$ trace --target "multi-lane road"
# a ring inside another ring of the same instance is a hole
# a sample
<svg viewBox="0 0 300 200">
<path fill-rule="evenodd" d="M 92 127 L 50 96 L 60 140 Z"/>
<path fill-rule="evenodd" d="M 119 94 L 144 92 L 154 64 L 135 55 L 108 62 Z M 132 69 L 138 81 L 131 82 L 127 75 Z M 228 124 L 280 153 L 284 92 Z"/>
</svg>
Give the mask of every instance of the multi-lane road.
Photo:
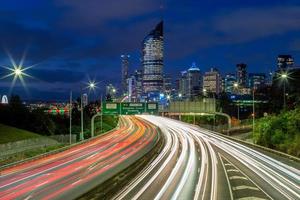
<svg viewBox="0 0 300 200">
<path fill-rule="evenodd" d="M 164 134 L 165 138 L 165 145 L 162 151 L 154 161 L 144 170 L 135 177 L 120 193 L 115 196 L 115 199 L 218 199 L 226 200 L 229 199 L 280 199 L 300 199 L 300 173 L 299 169 L 294 168 L 243 145 L 225 138 L 207 130 L 203 129 L 177 121 L 161 117 L 151 116 L 140 116 L 140 117 L 151 122 L 159 127 Z"/>
<path fill-rule="evenodd" d="M 118 193 L 114 195 L 113 199 L 188 199 L 219 199 L 223 200 L 238 199 L 242 200 L 259 199 L 300 199 L 300 172 L 299 167 L 292 167 L 262 153 L 212 132 L 198 127 L 174 120 L 156 116 L 142 115 L 135 117 L 121 117 L 118 129 L 104 135 L 68 149 L 68 150 L 2 170 L 0 180 L 0 199 L 73 199 L 79 197 L 112 177 L 125 169 L 130 169 L 132 165 L 139 162 L 141 158 L 150 157 L 150 150 L 157 146 L 157 141 L 164 141 L 161 149 L 146 166 L 137 170 L 134 177 L 130 176 L 125 187 L 118 190 Z M 110 187 L 116 187 L 112 183 Z"/>
<path fill-rule="evenodd" d="M 135 162 L 151 150 L 155 145 L 159 137 L 159 133 L 155 127 L 149 123 L 135 117 L 121 117 L 118 129 L 89 141 L 73 147 L 65 151 L 47 156 L 42 158 L 11 167 L 1 171 L 0 182 L 0 199 L 73 199 L 79 197 L 105 181 Z"/>
</svg>

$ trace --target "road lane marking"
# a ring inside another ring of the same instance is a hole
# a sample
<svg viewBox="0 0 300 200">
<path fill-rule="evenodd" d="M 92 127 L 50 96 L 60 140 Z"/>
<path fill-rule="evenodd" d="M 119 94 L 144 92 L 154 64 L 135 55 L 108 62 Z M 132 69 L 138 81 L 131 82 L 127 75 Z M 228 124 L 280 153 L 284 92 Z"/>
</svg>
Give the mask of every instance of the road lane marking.
<svg viewBox="0 0 300 200">
<path fill-rule="evenodd" d="M 248 189 L 253 190 L 260 191 L 257 187 L 253 187 L 245 185 L 242 185 L 238 186 L 231 188 L 236 191 L 237 190 L 243 190 Z"/>
<path fill-rule="evenodd" d="M 229 179 L 232 180 L 237 179 L 248 180 L 246 177 L 242 176 L 230 176 Z"/>
<path fill-rule="evenodd" d="M 225 172 L 225 174 L 226 179 L 228 184 L 228 187 L 230 195 L 231 200 L 235 199 L 233 197 L 232 188 L 231 184 L 229 180 L 228 174 Z M 229 163 L 226 163 L 224 164 L 222 157 L 220 153 L 218 153 L 218 155 L 220 159 L 222 166 L 224 170 L 225 171 L 226 170 L 225 165 L 227 164 Z M 231 164 L 230 166 L 232 166 Z"/>
<path fill-rule="evenodd" d="M 241 172 L 239 170 L 235 169 L 228 169 L 225 171 L 230 172 Z"/>
<path fill-rule="evenodd" d="M 237 200 L 268 200 L 264 198 L 254 197 L 244 197 L 236 199 Z"/>
</svg>

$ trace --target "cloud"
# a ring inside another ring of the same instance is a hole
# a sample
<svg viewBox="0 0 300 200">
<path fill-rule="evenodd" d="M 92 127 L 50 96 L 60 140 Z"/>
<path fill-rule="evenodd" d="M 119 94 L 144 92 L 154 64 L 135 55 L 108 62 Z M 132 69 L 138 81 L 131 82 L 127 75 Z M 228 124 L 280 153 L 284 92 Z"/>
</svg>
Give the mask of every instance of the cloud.
<svg viewBox="0 0 300 200">
<path fill-rule="evenodd" d="M 281 7 L 271 7 L 259 8 L 255 7 L 249 8 L 243 8 L 235 9 L 225 13 L 220 11 L 211 16 L 206 16 L 193 20 L 184 20 L 184 16 L 178 20 L 168 19 L 166 25 L 166 55 L 168 58 L 173 60 L 185 58 L 187 56 L 197 53 L 200 49 L 213 48 L 222 45 L 235 45 L 252 42 L 259 39 L 263 39 L 272 36 L 279 36 L 294 31 L 300 31 L 300 6 L 283 6 Z"/>
<path fill-rule="evenodd" d="M 218 16 L 215 20 L 213 27 L 216 31 L 222 33 L 225 41 L 234 43 L 239 42 L 247 42 L 264 37 L 283 34 L 290 31 L 300 31 L 300 7 L 295 6 L 291 7 L 281 6 L 283 7 L 259 8 L 247 8 L 238 10 L 223 16 Z"/>
<path fill-rule="evenodd" d="M 159 5 L 160 5 L 158 0 L 151 1 L 145 0 L 115 0 L 111 1 L 107 0 L 102 1 L 96 0 L 83 1 L 81 0 L 71 0 L 73 1 L 65 0 L 57 0 L 56 3 L 57 6 L 65 10 L 65 14 L 63 15 L 63 19 L 62 24 L 70 28 L 78 28 L 82 30 L 83 26 L 87 29 L 98 27 L 112 20 L 116 20 L 125 21 L 131 18 L 146 14 L 155 11 L 159 10 Z"/>
</svg>

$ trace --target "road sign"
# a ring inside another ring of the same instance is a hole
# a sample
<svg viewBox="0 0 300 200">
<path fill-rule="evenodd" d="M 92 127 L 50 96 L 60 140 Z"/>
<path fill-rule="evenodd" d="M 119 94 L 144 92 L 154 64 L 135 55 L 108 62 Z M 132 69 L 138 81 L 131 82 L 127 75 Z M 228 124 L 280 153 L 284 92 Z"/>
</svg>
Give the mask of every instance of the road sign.
<svg viewBox="0 0 300 200">
<path fill-rule="evenodd" d="M 146 106 L 146 112 L 152 114 L 157 114 L 158 112 L 158 103 L 147 103 Z"/>
<path fill-rule="evenodd" d="M 152 103 L 136 102 L 138 103 L 132 102 L 124 102 L 120 103 L 112 102 L 107 102 L 103 104 L 103 114 L 106 115 L 115 115 L 120 114 L 125 115 L 144 114 L 142 113 L 157 114 L 158 112 L 158 104 L 156 103 Z"/>
<path fill-rule="evenodd" d="M 121 114 L 125 115 L 140 114 L 144 113 L 146 111 L 145 104 L 146 103 L 121 103 Z"/>
<path fill-rule="evenodd" d="M 116 115 L 120 113 L 120 105 L 119 103 L 111 102 L 105 102 L 103 105 L 103 114 L 106 115 Z"/>
</svg>

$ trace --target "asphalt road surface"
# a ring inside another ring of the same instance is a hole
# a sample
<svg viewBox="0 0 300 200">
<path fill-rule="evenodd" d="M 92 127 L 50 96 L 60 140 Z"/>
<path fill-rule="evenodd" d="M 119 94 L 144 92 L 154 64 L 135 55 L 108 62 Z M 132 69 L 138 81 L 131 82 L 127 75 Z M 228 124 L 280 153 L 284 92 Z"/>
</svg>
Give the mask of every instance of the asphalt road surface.
<svg viewBox="0 0 300 200">
<path fill-rule="evenodd" d="M 119 128 L 116 130 L 82 144 L 73 147 L 65 151 L 35 160 L 19 165 L 1 171 L 0 182 L 0 199 L 74 199 L 84 194 L 103 182 L 124 169 L 136 161 L 147 153 L 153 148 L 158 137 L 158 132 L 156 128 L 149 123 L 135 117 L 124 116 L 120 118 Z"/>
<path fill-rule="evenodd" d="M 140 117 L 158 126 L 162 131 L 165 138 L 165 145 L 162 151 L 158 156 L 146 169 L 141 172 L 122 190 L 113 199 L 188 199 L 219 199 L 223 200 L 232 199 L 248 200 L 253 199 L 279 199 L 277 200 L 291 199 L 300 200 L 300 170 L 292 167 L 264 154 L 238 143 L 218 135 L 208 130 L 167 118 L 144 115 Z"/>
</svg>

